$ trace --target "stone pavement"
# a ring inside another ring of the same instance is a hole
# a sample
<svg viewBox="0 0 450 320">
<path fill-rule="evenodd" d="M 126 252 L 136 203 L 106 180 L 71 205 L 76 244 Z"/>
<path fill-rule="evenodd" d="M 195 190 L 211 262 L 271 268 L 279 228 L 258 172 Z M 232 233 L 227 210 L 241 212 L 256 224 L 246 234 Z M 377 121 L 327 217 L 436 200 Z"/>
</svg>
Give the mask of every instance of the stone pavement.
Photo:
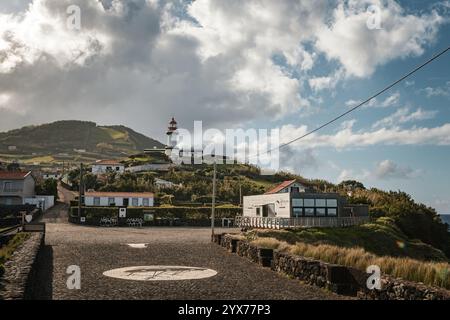
<svg viewBox="0 0 450 320">
<path fill-rule="evenodd" d="M 315 287 L 306 285 L 273 272 L 236 255 L 228 253 L 222 248 L 210 243 L 210 230 L 206 228 L 102 228 L 78 226 L 62 222 L 52 223 L 47 222 L 45 258 L 39 262 L 39 281 L 42 288 L 38 294 L 40 299 L 202 299 L 344 299 L 344 298 Z M 105 271 L 118 268 L 150 265 L 166 265 L 210 268 L 219 272 L 215 276 L 205 279 L 173 281 L 135 281 L 112 278 L 102 275 Z M 69 290 L 66 285 L 67 277 L 66 270 L 69 265 L 78 265 L 81 269 L 81 290 Z M 133 248 L 127 245 L 131 243 L 148 243 L 146 248 Z M 53 215 L 50 220 L 55 220 Z"/>
</svg>

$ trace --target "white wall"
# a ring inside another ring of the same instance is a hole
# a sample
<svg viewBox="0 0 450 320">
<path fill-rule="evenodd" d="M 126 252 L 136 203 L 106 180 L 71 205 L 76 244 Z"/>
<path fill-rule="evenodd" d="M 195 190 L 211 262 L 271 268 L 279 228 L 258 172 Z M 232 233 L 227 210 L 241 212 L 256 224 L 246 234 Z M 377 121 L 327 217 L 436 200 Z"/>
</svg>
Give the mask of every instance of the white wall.
<svg viewBox="0 0 450 320">
<path fill-rule="evenodd" d="M 125 170 L 125 169 L 124 165 L 98 165 L 94 164 L 92 167 L 92 173 L 95 174 L 101 174 L 109 172 L 107 168 L 111 168 L 110 170 L 113 172 L 123 173 Z M 119 167 L 119 169 L 117 172 L 116 167 Z"/>
<path fill-rule="evenodd" d="M 88 206 L 94 206 L 94 197 L 90 196 L 86 196 L 85 199 L 85 205 Z M 109 206 L 109 197 L 100 197 L 100 206 Z M 124 198 L 122 197 L 114 197 L 115 199 L 115 206 L 118 207 L 123 206 L 123 202 Z M 138 198 L 138 207 L 142 207 L 143 205 L 143 199 L 145 198 Z M 154 199 L 152 198 L 148 198 L 149 200 L 149 206 L 154 206 Z M 129 200 L 129 207 L 133 206 L 132 202 L 132 198 L 128 198 Z"/>
<path fill-rule="evenodd" d="M 288 218 L 291 216 L 290 195 L 289 193 L 281 193 L 279 194 L 270 194 L 264 195 L 244 196 L 243 199 L 243 216 L 252 217 L 256 217 L 256 208 L 260 206 L 261 218 L 262 216 L 262 206 L 268 204 L 274 204 L 275 206 L 276 217 Z"/>
<path fill-rule="evenodd" d="M 39 196 L 24 198 L 23 203 L 24 204 L 28 204 L 35 205 L 39 207 L 44 211 L 46 211 L 52 207 L 54 206 L 55 198 L 54 196 L 45 196 L 39 195 Z"/>
</svg>

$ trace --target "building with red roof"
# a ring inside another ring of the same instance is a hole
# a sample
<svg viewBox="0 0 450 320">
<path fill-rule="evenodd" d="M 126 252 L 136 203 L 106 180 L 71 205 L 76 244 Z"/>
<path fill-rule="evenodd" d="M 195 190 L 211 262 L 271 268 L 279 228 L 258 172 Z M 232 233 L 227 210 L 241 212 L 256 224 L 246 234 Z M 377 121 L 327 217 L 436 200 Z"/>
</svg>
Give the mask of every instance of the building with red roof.
<svg viewBox="0 0 450 320">
<path fill-rule="evenodd" d="M 35 196 L 35 188 L 36 182 L 30 171 L 0 171 L 0 205 L 20 205 L 24 203 L 24 199 Z"/>
</svg>

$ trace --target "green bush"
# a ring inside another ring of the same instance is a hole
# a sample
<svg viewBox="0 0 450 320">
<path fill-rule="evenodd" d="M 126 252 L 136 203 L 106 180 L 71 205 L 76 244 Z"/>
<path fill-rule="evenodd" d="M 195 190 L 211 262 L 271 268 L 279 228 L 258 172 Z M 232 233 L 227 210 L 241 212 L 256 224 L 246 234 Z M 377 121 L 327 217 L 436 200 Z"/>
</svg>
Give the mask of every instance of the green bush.
<svg viewBox="0 0 450 320">
<path fill-rule="evenodd" d="M 211 213 L 211 207 L 152 207 L 148 208 L 136 207 L 127 207 L 127 218 L 144 218 L 144 213 L 153 213 L 156 219 L 167 219 L 187 221 L 204 220 L 209 220 Z M 110 217 L 108 218 L 118 217 L 119 211 L 119 207 L 81 207 L 81 216 L 86 218 L 86 224 L 98 224 L 102 217 Z M 220 207 L 215 210 L 215 219 L 228 218 L 233 218 L 242 211 L 240 207 Z M 78 217 L 78 207 L 70 207 L 70 214 L 71 218 L 74 218 Z M 72 219 L 70 221 L 73 222 L 76 220 Z"/>
</svg>

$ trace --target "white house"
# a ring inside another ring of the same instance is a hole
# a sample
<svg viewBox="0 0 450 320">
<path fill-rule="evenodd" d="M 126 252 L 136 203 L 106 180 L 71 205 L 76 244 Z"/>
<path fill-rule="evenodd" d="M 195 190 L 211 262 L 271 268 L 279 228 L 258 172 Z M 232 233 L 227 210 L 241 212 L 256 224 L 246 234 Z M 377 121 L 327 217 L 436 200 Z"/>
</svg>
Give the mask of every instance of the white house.
<svg viewBox="0 0 450 320">
<path fill-rule="evenodd" d="M 45 172 L 41 175 L 44 180 L 45 180 L 51 179 L 58 180 L 62 177 L 62 174 L 57 172 Z"/>
<path fill-rule="evenodd" d="M 19 205 L 24 204 L 24 199 L 28 197 L 33 197 L 35 194 L 35 187 L 36 183 L 34 178 L 30 172 L 6 172 L 0 171 L 0 204 L 9 205 Z"/>
<path fill-rule="evenodd" d="M 345 198 L 336 193 L 327 193 L 315 192 L 306 184 L 292 180 L 284 182 L 265 193 L 261 195 L 243 196 L 243 217 L 277 217 L 281 218 L 318 217 L 347 217 L 368 216 L 369 212 L 367 204 L 347 204 Z"/>
<path fill-rule="evenodd" d="M 243 199 L 243 216 L 252 217 L 278 217 L 282 218 L 299 217 L 333 217 L 342 216 L 346 214 L 343 209 L 346 200 L 338 194 L 334 193 L 319 193 L 311 191 L 308 185 L 298 182 L 295 180 L 290 180 L 282 183 L 262 195 L 246 196 Z"/>
<path fill-rule="evenodd" d="M 168 189 L 180 186 L 180 184 L 176 184 L 172 182 L 163 179 L 157 178 L 156 177 L 154 182 L 155 186 L 161 189 L 163 189 L 168 188 Z"/>
<path fill-rule="evenodd" d="M 86 192 L 84 196 L 84 200 L 85 206 L 105 206 L 128 207 L 128 206 L 135 207 L 150 207 L 154 206 L 154 194 L 150 192 L 141 193 L 123 192 Z"/>
<path fill-rule="evenodd" d="M 125 165 L 117 161 L 113 160 L 100 160 L 92 164 L 92 173 L 95 174 L 104 174 L 109 172 L 113 172 L 122 173 L 125 171 Z"/>
</svg>

